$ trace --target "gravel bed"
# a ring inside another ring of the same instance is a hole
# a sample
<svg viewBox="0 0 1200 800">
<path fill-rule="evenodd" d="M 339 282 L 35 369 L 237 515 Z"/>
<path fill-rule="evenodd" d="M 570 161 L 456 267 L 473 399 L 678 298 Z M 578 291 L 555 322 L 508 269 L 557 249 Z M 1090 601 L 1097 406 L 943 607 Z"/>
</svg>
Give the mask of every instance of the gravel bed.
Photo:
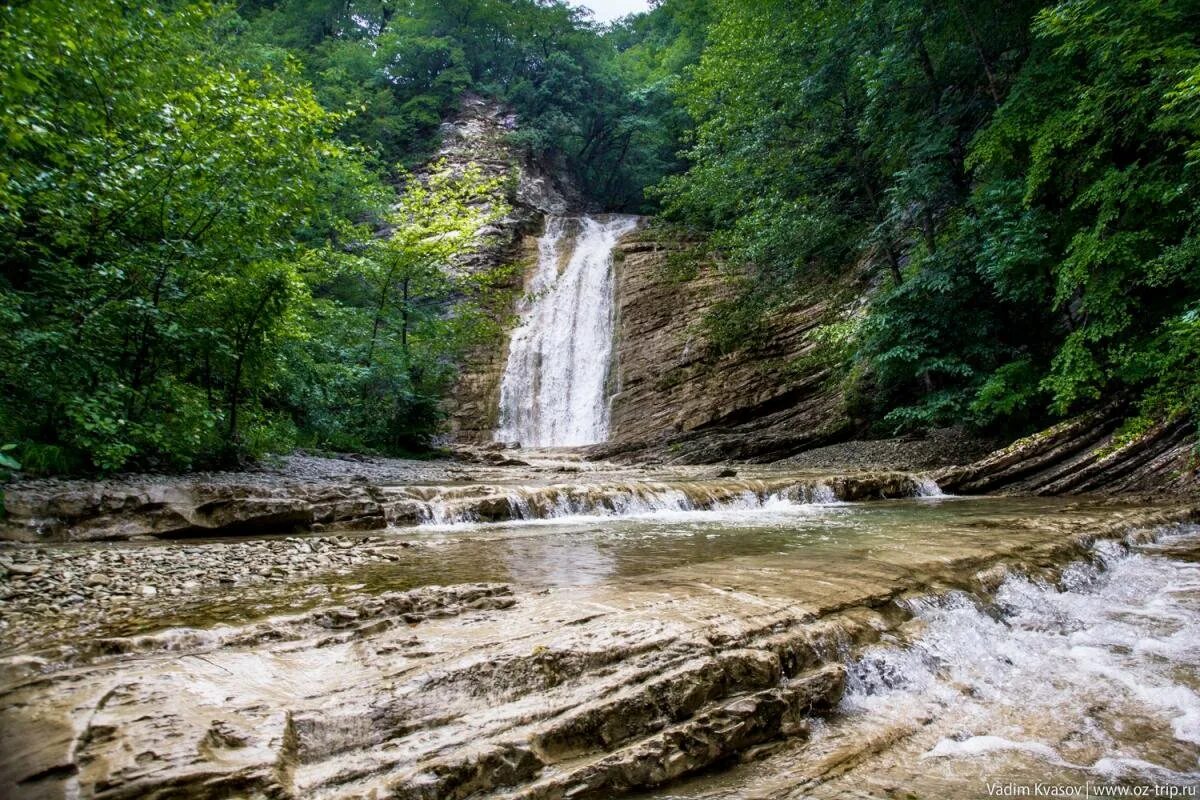
<svg viewBox="0 0 1200 800">
<path fill-rule="evenodd" d="M 425 460 L 374 457 L 349 454 L 340 456 L 316 456 L 299 454 L 265 461 L 242 470 L 188 472 L 179 474 L 137 473 L 122 473 L 106 479 L 76 478 L 21 478 L 11 484 L 13 488 L 64 491 L 97 485 L 125 486 L 170 485 L 190 486 L 200 484 L 253 486 L 259 485 L 267 487 L 355 482 L 368 482 L 381 485 L 401 485 L 419 483 L 438 483 L 459 478 L 464 468 L 462 461 L 445 459 Z"/>
<path fill-rule="evenodd" d="M 776 463 L 806 469 L 838 471 L 855 470 L 883 470 L 920 471 L 968 464 L 986 455 L 1001 446 L 1002 442 L 976 437 L 958 428 L 931 430 L 923 436 L 909 436 L 876 440 L 855 440 L 808 450 Z"/>
<path fill-rule="evenodd" d="M 7 545 L 0 547 L 0 640 L 6 649 L 55 632 L 79 633 L 148 612 L 167 612 L 189 602 L 257 586 L 278 593 L 280 586 L 322 574 L 373 563 L 399 561 L 408 542 L 389 542 L 380 537 L 323 536 L 282 538 L 212 543 L 175 542 L 56 546 Z"/>
</svg>

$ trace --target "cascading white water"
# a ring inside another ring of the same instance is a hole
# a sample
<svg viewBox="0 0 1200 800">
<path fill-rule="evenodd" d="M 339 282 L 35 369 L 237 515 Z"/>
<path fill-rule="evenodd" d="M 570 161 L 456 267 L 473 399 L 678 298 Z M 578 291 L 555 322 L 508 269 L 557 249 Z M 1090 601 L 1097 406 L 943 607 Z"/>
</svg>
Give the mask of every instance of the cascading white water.
<svg viewBox="0 0 1200 800">
<path fill-rule="evenodd" d="M 907 649 L 881 643 L 851 663 L 843 709 L 859 717 L 855 735 L 869 741 L 868 729 L 907 725 L 921 718 L 925 733 L 913 737 L 912 745 L 924 750 L 919 761 L 951 762 L 993 757 L 995 774 L 1015 774 L 1021 760 L 1034 764 L 1039 776 L 1052 769 L 1065 782 L 1123 780 L 1195 786 L 1200 778 L 1200 687 L 1196 665 L 1200 662 L 1200 566 L 1188 558 L 1172 558 L 1174 542 L 1189 554 L 1200 532 L 1197 526 L 1184 526 L 1161 537 L 1160 544 L 1132 548 L 1105 540 L 1095 546 L 1104 570 L 1083 562 L 1066 569 L 1058 586 L 1015 576 L 1006 579 L 988 605 L 962 592 L 910 602 L 922 635 Z"/>
<path fill-rule="evenodd" d="M 636 226 L 636 217 L 625 215 L 550 217 L 539 243 L 539 258 L 518 327 L 513 332 L 501 385 L 499 426 L 493 438 L 497 441 L 516 441 L 527 447 L 579 446 L 604 441 L 608 436 L 609 412 L 607 390 L 614 326 L 614 289 L 612 254 L 618 239 Z"/>
<path fill-rule="evenodd" d="M 812 512 L 820 507 L 843 505 L 831 488 L 823 483 L 800 483 L 784 488 L 773 487 L 759 481 L 739 481 L 726 484 L 685 483 L 679 484 L 647 482 L 588 486 L 558 485 L 527 487 L 511 487 L 508 491 L 485 497 L 486 519 L 492 523 L 566 523 L 607 519 L 658 517 L 680 519 L 682 515 L 693 521 L 721 521 L 732 516 L 748 522 L 751 517 L 767 514 L 783 515 Z M 481 520 L 478 498 L 457 499 L 443 496 L 421 501 L 421 525 L 439 527 L 480 524 Z"/>
</svg>

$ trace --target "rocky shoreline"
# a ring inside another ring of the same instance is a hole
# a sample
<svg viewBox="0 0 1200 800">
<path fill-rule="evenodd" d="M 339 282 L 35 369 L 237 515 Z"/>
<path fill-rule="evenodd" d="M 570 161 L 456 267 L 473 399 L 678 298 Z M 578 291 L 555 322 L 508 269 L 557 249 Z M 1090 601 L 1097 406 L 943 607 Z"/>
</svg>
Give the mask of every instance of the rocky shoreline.
<svg viewBox="0 0 1200 800">
<path fill-rule="evenodd" d="M 569 513 L 617 513 L 636 505 L 706 509 L 752 496 L 761 502 L 778 495 L 809 503 L 815 496 L 850 501 L 921 494 L 921 473 L 878 470 L 928 468 L 944 489 L 956 493 L 1001 492 L 1064 494 L 1078 489 L 1120 497 L 1195 500 L 1198 483 L 1194 463 L 1187 461 L 1191 440 L 1183 423 L 1159 426 L 1142 438 L 1114 448 L 1111 412 L 1070 421 L 981 457 L 985 443 L 953 431 L 934 432 L 927 437 L 843 443 L 809 451 L 773 466 L 684 467 L 622 466 L 581 460 L 581 453 L 528 453 L 491 446 L 458 451 L 454 457 L 425 461 L 348 456 L 297 455 L 242 471 L 180 475 L 127 475 L 103 481 L 41 479 L 7 486 L 9 518 L 0 522 L 0 537 L 24 542 L 0 542 L 0 635 L 10 648 L 43 637 L 75 636 L 203 599 L 218 590 L 263 590 L 311 580 L 321 593 L 318 577 L 402 559 L 404 548 L 423 547 L 385 532 L 390 528 L 442 521 L 505 521 Z"/>
<path fill-rule="evenodd" d="M 423 463 L 381 458 L 349 462 L 355 466 L 316 470 L 309 461 L 294 458 L 295 473 L 263 471 L 167 476 L 122 476 L 107 480 L 34 480 L 10 485 L 6 494 L 7 520 L 0 522 L 0 538 L 31 543 L 190 539 L 217 537 L 379 531 L 428 523 L 517 520 L 570 514 L 618 513 L 640 503 L 678 502 L 687 508 L 707 508 L 751 494 L 759 499 L 778 492 L 805 501 L 824 492 L 839 500 L 913 496 L 920 492 L 921 474 L 886 470 L 833 473 L 773 467 L 630 467 L 524 455 L 536 464 L 500 451 L 469 454 L 475 461 Z"/>
<path fill-rule="evenodd" d="M 59 797 L 75 786 L 96 796 L 445 797 L 602 798 L 653 787 L 737 758 L 754 759 L 771 751 L 772 742 L 806 740 L 817 718 L 834 712 L 846 686 L 846 654 L 899 632 L 912 613 L 903 600 L 956 589 L 987 593 L 1015 571 L 1052 579 L 1072 559 L 1086 558 L 1096 538 L 1153 538 L 1153 529 L 1195 518 L 1186 506 L 1135 509 L 1060 502 L 1012 514 L 988 500 L 954 524 L 925 523 L 939 535 L 898 542 L 879 537 L 869 558 L 856 551 L 861 537 L 847 536 L 844 556 L 766 553 L 754 558 L 710 559 L 602 584 L 553 588 L 470 582 L 398 591 L 331 582 L 327 576 L 395 551 L 370 537 L 292 537 L 252 543 L 283 559 L 329 557 L 326 572 L 283 575 L 246 564 L 257 555 L 239 542 L 60 546 L 51 554 L 21 545 L 21 580 L 53 582 L 63 568 L 87 577 L 106 568 L 125 596 L 111 605 L 130 608 L 127 632 L 114 625 L 93 635 L 81 628 L 57 644 L 45 637 L 1 659 L 0 725 L 23 732 L 0 760 L 0 786 Z M 178 563 L 156 552 L 174 552 L 244 576 L 219 597 L 210 592 L 207 623 L 182 622 L 172 608 L 186 599 L 169 593 Z M 280 595 L 269 613 L 254 606 L 271 593 Z M 477 554 L 484 540 L 462 540 L 458 545 Z M 505 542 L 492 540 L 492 557 L 508 552 Z M 211 561 L 213 547 L 228 551 L 229 557 Z M 62 568 L 43 563 L 66 553 Z M 121 557 L 93 559 L 103 549 Z"/>
<path fill-rule="evenodd" d="M 327 457 L 298 454 L 246 470 L 178 475 L 123 475 L 101 480 L 25 479 L 5 486 L 6 519 L 0 519 L 0 538 L 33 542 L 123 540 L 146 536 L 154 538 L 371 531 L 423 522 L 440 515 L 444 499 L 468 517 L 494 520 L 527 516 L 509 502 L 508 488 L 521 486 L 564 487 L 579 483 L 584 489 L 631 480 L 705 481 L 728 476 L 841 475 L 865 485 L 880 484 L 879 492 L 857 488 L 849 500 L 864 496 L 898 496 L 890 486 L 898 472 L 933 478 L 946 490 L 962 494 L 1101 494 L 1131 497 L 1200 497 L 1200 470 L 1193 429 L 1185 420 L 1168 420 L 1132 438 L 1120 435 L 1120 408 L 1115 406 L 1071 419 L 1002 448 L 957 429 L 931 431 L 927 436 L 842 442 L 802 452 L 766 465 L 729 462 L 696 466 L 605 462 L 600 457 L 617 445 L 570 451 L 521 451 L 497 444 L 461 448 L 441 459 L 419 460 L 354 456 Z"/>
<path fill-rule="evenodd" d="M 123 623 L 149 616 L 167 616 L 222 591 L 260 590 L 267 595 L 282 585 L 303 582 L 369 564 L 400 560 L 403 550 L 417 545 L 407 541 L 387 541 L 381 537 L 313 536 L 224 542 L 87 546 L 11 546 L 0 548 L 0 637 L 6 650 L 33 642 L 85 636 L 100 629 L 120 629 Z M 314 597 L 328 592 L 319 582 L 314 582 Z"/>
<path fill-rule="evenodd" d="M 171 618 L 191 606 L 227 594 L 249 602 L 259 594 L 270 607 L 272 592 L 307 585 L 318 599 L 346 573 L 369 565 L 397 562 L 428 545 L 398 533 L 420 521 L 508 521 L 569 513 L 613 515 L 638 509 L 712 509 L 785 497 L 799 503 L 909 497 L 921 493 L 922 483 L 910 473 L 884 472 L 806 478 L 788 473 L 739 477 L 736 470 L 700 470 L 649 480 L 634 471 L 575 473 L 563 484 L 562 465 L 503 467 L 393 460 L 318 460 L 294 457 L 290 474 L 268 467 L 244 473 L 216 473 L 193 476 L 129 476 L 113 482 L 39 481 L 19 486 L 13 496 L 18 514 L 6 530 L 18 541 L 0 541 L 0 637 L 6 649 L 122 630 L 151 618 Z M 223 511 L 209 528 L 195 527 L 196 509 L 220 504 Z M 76 533 L 76 538 L 27 541 L 38 528 Z M 445 480 L 435 486 L 377 486 L 371 481 Z M 462 480 L 471 473 L 492 482 L 478 485 Z M 301 536 L 279 531 L 308 529 Z"/>
</svg>

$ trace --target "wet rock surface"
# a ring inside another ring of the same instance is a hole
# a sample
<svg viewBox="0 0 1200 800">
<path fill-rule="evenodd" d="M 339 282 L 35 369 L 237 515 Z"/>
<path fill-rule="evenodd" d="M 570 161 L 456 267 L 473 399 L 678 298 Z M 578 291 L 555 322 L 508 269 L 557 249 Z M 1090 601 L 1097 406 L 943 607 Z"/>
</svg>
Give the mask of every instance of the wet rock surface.
<svg viewBox="0 0 1200 800">
<path fill-rule="evenodd" d="M 845 658 L 902 626 L 913 616 L 902 599 L 955 588 L 981 592 L 1013 569 L 1051 577 L 1096 540 L 1189 517 L 1188 508 L 1139 509 L 1076 504 L 992 507 L 989 501 L 948 501 L 934 508 L 909 500 L 889 511 L 886 504 L 866 504 L 896 518 L 881 536 L 851 528 L 822 545 L 822 517 L 809 523 L 816 537 L 799 549 L 719 552 L 691 533 L 692 559 L 613 575 L 600 583 L 467 583 L 395 591 L 389 565 L 361 565 L 358 570 L 383 570 L 378 580 L 360 583 L 360 571 L 336 580 L 316 575 L 326 590 L 311 595 L 305 581 L 228 586 L 182 621 L 155 596 L 131 594 L 137 617 L 65 642 L 31 641 L 3 653 L 0 670 L 0 795 L 18 797 L 519 797 L 526 798 L 609 797 L 674 781 L 709 767 L 771 751 L 772 742 L 804 740 L 822 716 L 833 712 L 846 686 Z M 403 553 L 459 550 L 479 568 L 495 560 L 529 558 L 512 549 L 545 533 L 478 527 Z M 615 531 L 614 547 L 629 547 L 640 538 L 637 527 Z M 678 539 L 648 522 L 658 548 Z M 586 528 L 565 531 L 561 541 L 598 536 Z M 151 551 L 188 546 L 131 544 L 121 546 Z M 274 606 L 255 609 L 263 592 L 274 596 Z M 931 509 L 942 511 L 932 523 L 920 522 Z M 367 540 L 344 549 L 383 547 Z"/>
<path fill-rule="evenodd" d="M 392 459 L 288 459 L 297 471 L 290 473 L 283 467 L 240 472 L 170 476 L 134 475 L 99 481 L 29 480 L 5 487 L 6 519 L 0 522 L 0 538 L 23 541 L 102 541 L 153 538 L 161 539 L 348 531 L 374 531 L 430 523 L 518 520 L 584 513 L 615 514 L 641 506 L 704 509 L 746 497 L 761 503 L 774 495 L 806 500 L 826 491 L 831 499 L 851 500 L 909 496 L 919 493 L 920 475 L 887 471 L 830 475 L 764 468 L 721 479 L 717 470 L 698 468 L 630 468 L 579 462 L 577 453 L 477 449 L 462 452 L 458 461 L 421 462 Z"/>
<path fill-rule="evenodd" d="M 134 624 L 149 611 L 176 608 L 222 591 L 252 587 L 264 594 L 321 574 L 370 564 L 397 561 L 412 542 L 389 542 L 379 537 L 289 537 L 272 540 L 145 546 L 8 547 L 0 549 L 0 635 L 6 648 L 22 646 L 31 642 L 80 637 L 107 625 Z"/>
<path fill-rule="evenodd" d="M 910 599 L 906 604 L 915 615 L 849 658 L 846 688 L 838 713 L 814 726 L 809 738 L 790 740 L 758 760 L 677 783 L 651 796 L 680 800 L 810 800 L 814 798 L 995 797 L 1007 786 L 1010 796 L 1104 797 L 1109 796 L 1187 797 L 1200 783 L 1200 732 L 1194 724 L 1200 705 L 1200 666 L 1195 657 L 1200 606 L 1200 526 L 1186 525 L 1116 541 L 1096 541 L 1088 561 L 1074 562 L 1044 581 L 1009 573 L 982 595 L 953 591 Z"/>
</svg>

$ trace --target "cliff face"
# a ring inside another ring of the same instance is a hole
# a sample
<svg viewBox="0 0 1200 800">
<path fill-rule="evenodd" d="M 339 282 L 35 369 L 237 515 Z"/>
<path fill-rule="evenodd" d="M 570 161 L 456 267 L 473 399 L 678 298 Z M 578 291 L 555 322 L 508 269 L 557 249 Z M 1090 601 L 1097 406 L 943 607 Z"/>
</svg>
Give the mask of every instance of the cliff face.
<svg viewBox="0 0 1200 800">
<path fill-rule="evenodd" d="M 840 395 L 818 355 L 817 329 L 844 314 L 850 293 L 839 287 L 818 287 L 783 313 L 775 315 L 759 347 L 723 355 L 715 353 L 697 328 L 709 308 L 729 295 L 730 287 L 712 264 L 697 262 L 689 279 L 672 279 L 669 258 L 690 259 L 693 245 L 650 225 L 625 238 L 614 255 L 618 309 L 614 349 L 611 441 L 593 449 L 597 456 L 698 463 L 735 459 L 772 460 L 836 438 L 848 425 Z M 509 295 L 496 299 L 495 320 L 510 329 L 515 302 L 537 260 L 537 239 L 547 216 L 585 209 L 586 201 L 555 166 L 533 160 L 510 145 L 507 135 L 519 124 L 515 116 L 484 97 L 467 96 L 457 116 L 443 125 L 439 158 L 453 171 L 475 163 L 489 176 L 506 179 L 511 213 L 479 233 L 481 245 L 461 266 L 475 270 L 516 264 Z M 489 442 L 497 425 L 500 384 L 507 357 L 506 336 L 467 355 L 454 395 L 447 403 L 449 439 L 461 443 Z"/>
<path fill-rule="evenodd" d="M 492 313 L 506 328 L 505 333 L 497 339 L 475 349 L 464 358 L 454 393 L 446 402 L 448 438 L 455 443 L 476 444 L 491 442 L 493 431 L 498 427 L 500 386 L 508 352 L 508 329 L 512 316 L 515 299 L 523 289 L 523 277 L 536 262 L 537 256 L 536 232 L 527 231 L 523 228 L 517 231 L 512 240 L 505 248 L 492 256 L 504 263 L 520 265 L 514 274 L 509 296 L 498 298 Z"/>
<path fill-rule="evenodd" d="M 474 163 L 488 177 L 503 179 L 506 185 L 506 199 L 512 209 L 504 218 L 476 233 L 481 243 L 474 252 L 460 261 L 461 268 L 480 271 L 506 265 L 517 265 L 507 296 L 498 297 L 491 311 L 498 323 L 508 326 L 517 294 L 522 290 L 524 274 L 535 264 L 537 253 L 536 238 L 547 214 L 562 213 L 582 206 L 583 198 L 556 167 L 539 161 L 513 147 L 506 136 L 517 128 L 516 116 L 496 103 L 478 96 L 467 95 L 455 117 L 442 125 L 441 145 L 435 160 L 444 161 L 446 170 L 461 170 Z M 464 361 L 456 390 L 447 402 L 448 434 L 452 441 L 468 443 L 489 442 L 497 423 L 500 380 L 507 356 L 507 335 L 471 352 Z"/>
<path fill-rule="evenodd" d="M 841 393 L 823 356 L 824 345 L 818 334 L 822 327 L 845 318 L 853 294 L 835 281 L 813 288 L 783 312 L 774 314 L 759 345 L 727 354 L 716 353 L 699 328 L 707 311 L 733 291 L 714 264 L 703 260 L 690 244 L 651 226 L 624 239 L 616 255 L 618 315 L 611 441 L 592 450 L 594 456 L 699 463 L 736 459 L 770 461 L 830 441 L 846 431 L 849 425 Z M 672 263 L 688 263 L 689 278 L 673 278 Z"/>
</svg>

